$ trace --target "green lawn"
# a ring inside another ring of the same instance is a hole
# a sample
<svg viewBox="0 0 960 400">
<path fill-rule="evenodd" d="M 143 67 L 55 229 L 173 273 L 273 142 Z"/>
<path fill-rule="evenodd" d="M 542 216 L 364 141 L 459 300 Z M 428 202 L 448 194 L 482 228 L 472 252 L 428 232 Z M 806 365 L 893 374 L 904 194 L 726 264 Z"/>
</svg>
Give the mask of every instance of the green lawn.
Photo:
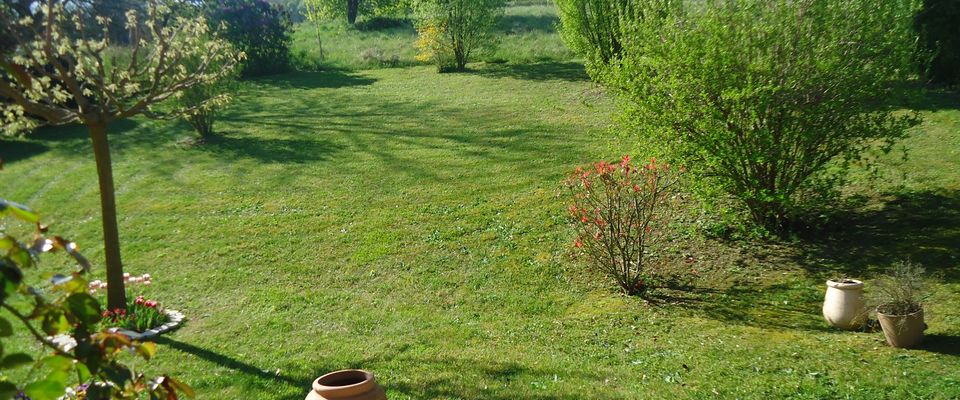
<svg viewBox="0 0 960 400">
<path fill-rule="evenodd" d="M 684 247 L 697 258 L 695 290 L 656 292 L 651 302 L 622 296 L 571 258 L 561 179 L 576 165 L 621 154 L 605 134 L 613 107 L 586 78 L 578 64 L 554 62 L 522 66 L 488 66 L 466 74 L 436 74 L 430 66 L 354 72 L 298 73 L 247 83 L 218 128 L 224 138 L 194 148 L 180 144 L 190 134 L 185 125 L 139 119 L 114 126 L 113 149 L 126 271 L 155 275 L 148 294 L 188 315 L 185 327 L 159 340 L 161 351 L 149 368 L 174 373 L 198 389 L 200 399 L 302 399 L 313 377 L 335 369 L 357 367 L 375 371 L 391 399 L 723 398 L 960 398 L 960 134 L 960 102 L 949 96 L 924 102 L 926 121 L 904 144 L 913 150 L 908 164 L 883 159 L 884 183 L 860 184 L 857 191 L 871 200 L 835 233 L 793 243 L 719 242 L 693 238 Z M 1 196 L 39 209 L 54 232 L 78 240 L 95 262 L 102 263 L 96 175 L 89 143 L 81 129 L 44 129 L 27 140 L 0 141 L 0 156 L 8 161 L 0 176 Z M 842 271 L 868 280 L 895 260 L 908 257 L 939 273 L 936 295 L 928 304 L 929 339 L 924 350 L 897 350 L 884 346 L 880 332 L 840 332 L 828 329 L 819 314 L 824 280 Z"/>
</svg>

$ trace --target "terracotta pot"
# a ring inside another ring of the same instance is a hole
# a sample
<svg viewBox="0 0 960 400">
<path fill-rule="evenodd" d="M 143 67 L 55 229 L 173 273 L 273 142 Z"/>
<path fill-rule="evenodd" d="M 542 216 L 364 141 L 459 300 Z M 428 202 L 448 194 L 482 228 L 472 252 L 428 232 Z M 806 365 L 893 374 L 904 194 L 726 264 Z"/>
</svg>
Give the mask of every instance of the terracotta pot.
<svg viewBox="0 0 960 400">
<path fill-rule="evenodd" d="M 923 308 L 911 314 L 903 315 L 892 315 L 881 313 L 878 309 L 877 316 L 888 344 L 894 347 L 901 348 L 908 348 L 913 347 L 921 343 L 924 338 L 924 332 L 927 327 L 924 320 Z"/>
<path fill-rule="evenodd" d="M 323 375 L 313 382 L 312 390 L 307 396 L 305 400 L 387 400 L 384 390 L 378 385 L 373 374 L 363 370 L 342 370 Z"/>
<path fill-rule="evenodd" d="M 861 328 L 866 321 L 868 315 L 865 304 L 863 289 L 863 282 L 850 279 L 842 280 L 828 280 L 822 311 L 825 318 L 832 326 L 840 329 L 853 330 Z"/>
</svg>

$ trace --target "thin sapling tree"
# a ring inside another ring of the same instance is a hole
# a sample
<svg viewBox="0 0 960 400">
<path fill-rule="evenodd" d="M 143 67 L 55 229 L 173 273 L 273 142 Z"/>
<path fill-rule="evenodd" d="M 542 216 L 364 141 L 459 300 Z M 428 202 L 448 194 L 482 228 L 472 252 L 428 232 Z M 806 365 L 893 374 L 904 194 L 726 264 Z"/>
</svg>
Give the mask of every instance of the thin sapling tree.
<svg viewBox="0 0 960 400">
<path fill-rule="evenodd" d="M 174 14 L 169 7 L 156 0 L 147 1 L 144 12 L 129 11 L 126 15 L 125 27 L 130 31 L 130 44 L 123 47 L 113 46 L 107 27 L 111 24 L 107 17 L 96 18 L 101 34 L 93 35 L 83 15 L 85 10 L 65 0 L 43 0 L 27 14 L 7 13 L 5 20 L 18 25 L 20 29 L 7 29 L 13 40 L 13 49 L 0 55 L 0 117 L 6 131 L 22 130 L 42 123 L 57 125 L 79 123 L 87 128 L 92 143 L 99 181 L 108 288 L 108 308 L 114 309 L 126 307 L 113 175 L 107 128 L 114 122 L 139 115 L 152 115 L 151 107 L 174 97 L 186 89 L 216 81 L 232 71 L 243 54 L 234 51 L 228 43 L 211 37 L 210 27 L 202 17 L 188 19 Z M 211 102 L 223 101 L 223 96 L 211 98 Z"/>
</svg>

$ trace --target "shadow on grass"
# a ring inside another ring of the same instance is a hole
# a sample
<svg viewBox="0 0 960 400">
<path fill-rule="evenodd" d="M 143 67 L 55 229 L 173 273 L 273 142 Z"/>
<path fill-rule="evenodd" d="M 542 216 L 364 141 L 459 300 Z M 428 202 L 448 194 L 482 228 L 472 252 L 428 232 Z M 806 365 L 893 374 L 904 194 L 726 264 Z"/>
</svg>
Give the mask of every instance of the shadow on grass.
<svg viewBox="0 0 960 400">
<path fill-rule="evenodd" d="M 370 85 L 376 82 L 376 79 L 346 72 L 337 70 L 330 70 L 318 72 L 297 72 L 254 79 L 253 82 L 263 85 L 272 86 L 282 88 L 311 89 L 336 89 L 349 87 L 364 86 Z"/>
<path fill-rule="evenodd" d="M 59 150 L 74 154 L 89 152 L 92 160 L 92 149 L 87 128 L 79 124 L 69 124 L 60 126 L 43 126 L 27 134 L 24 138 L 12 139 L 0 139 L 0 158 L 9 163 L 27 159 L 52 150 Z M 144 144 L 153 145 L 157 143 L 158 138 L 153 135 L 130 135 L 126 134 L 137 128 L 139 123 L 130 119 L 113 122 L 110 126 L 110 134 L 109 138 L 112 151 L 128 146 Z"/>
<path fill-rule="evenodd" d="M 268 381 L 287 384 L 295 386 L 304 386 L 304 381 L 301 379 L 271 372 L 228 356 L 183 342 L 160 336 L 154 340 L 157 344 L 164 345 L 182 352 L 190 354 L 217 365 L 231 369 L 240 373 Z"/>
<path fill-rule="evenodd" d="M 49 146 L 40 142 L 27 140 L 9 139 L 0 139 L 0 165 L 14 162 L 29 158 L 49 151 Z"/>
<path fill-rule="evenodd" d="M 879 210 L 849 213 L 841 217 L 819 235 L 808 238 L 800 250 L 799 263 L 813 274 L 822 278 L 841 276 L 868 278 L 885 272 L 890 266 L 899 261 L 908 260 L 921 265 L 933 276 L 951 282 L 960 281 L 960 206 L 960 191 L 940 192 L 927 191 L 897 194 Z"/>
<path fill-rule="evenodd" d="M 388 392 L 399 393 L 418 399 L 434 398 L 499 399 L 514 399 L 515 395 L 505 389 L 498 392 L 481 386 L 479 382 L 475 385 L 463 385 L 470 380 L 452 380 L 449 375 L 466 376 L 479 376 L 492 382 L 501 383 L 505 386 L 519 380 L 547 383 L 559 376 L 569 376 L 571 372 L 530 367 L 508 362 L 486 362 L 470 359 L 446 358 L 442 359 L 424 358 L 410 358 L 403 356 L 406 346 L 389 353 L 358 360 L 350 365 L 323 365 L 302 376 L 294 376 L 270 371 L 226 355 L 190 344 L 164 337 L 157 337 L 156 343 L 199 358 L 207 362 L 230 369 L 259 381 L 256 385 L 263 386 L 265 382 L 302 389 L 302 393 L 287 395 L 283 399 L 301 400 L 308 391 L 311 383 L 317 377 L 341 368 L 363 368 L 378 374 L 380 383 Z M 378 365 L 397 362 L 398 360 L 418 367 L 417 369 L 439 371 L 432 376 L 419 376 L 414 379 L 389 379 L 378 373 Z M 579 371 L 583 378 L 596 382 L 603 382 L 602 376 L 584 371 Z M 530 397 L 525 394 L 524 398 L 537 399 L 568 399 L 581 398 L 570 395 L 559 397 L 548 395 Z M 418 366 L 429 366 L 424 369 Z"/>
<path fill-rule="evenodd" d="M 478 399 L 507 400 L 518 399 L 517 395 L 510 387 L 512 383 L 531 381 L 530 385 L 540 384 L 547 385 L 558 376 L 569 377 L 572 372 L 530 367 L 511 362 L 489 362 L 472 359 L 452 358 L 415 358 L 409 359 L 400 354 L 394 354 L 387 357 L 379 357 L 363 361 L 361 365 L 370 366 L 372 373 L 377 374 L 374 366 L 383 362 L 401 360 L 410 365 L 429 366 L 418 370 L 437 371 L 437 373 L 420 375 L 412 379 L 394 380 L 381 375 L 378 381 L 390 395 L 399 393 L 413 399 Z M 550 394 L 538 395 L 524 393 L 522 399 L 579 399 L 583 396 Z M 584 371 L 579 371 L 573 375 L 580 375 L 586 380 L 601 383 L 605 380 L 600 375 Z M 464 377 L 479 377 L 482 381 L 493 383 L 490 387 Z M 288 400 L 299 400 L 303 397 L 287 396 Z M 598 397 L 592 393 L 591 399 L 607 399 L 608 397 Z M 330 371 L 317 371 L 317 376 Z M 451 375 L 461 377 L 455 380 Z"/>
<path fill-rule="evenodd" d="M 252 158 L 264 163 L 286 163 L 299 164 L 327 160 L 330 156 L 343 148 L 343 146 L 319 139 L 277 138 L 250 137 L 240 136 L 225 136 L 217 135 L 205 140 L 202 145 L 198 145 L 196 149 L 227 158 Z"/>
<path fill-rule="evenodd" d="M 890 97 L 885 102 L 884 106 L 895 109 L 908 109 L 920 111 L 928 111 L 951 110 L 960 109 L 960 92 L 946 89 L 938 88 L 926 89 L 918 82 L 910 82 L 901 85 L 893 92 L 898 94 Z"/>
<path fill-rule="evenodd" d="M 831 330 L 819 315 L 822 304 L 822 292 L 804 285 L 794 286 L 784 284 L 756 287 L 736 286 L 721 290 L 700 288 L 658 289 L 646 299 L 655 305 L 669 305 L 700 313 L 707 318 L 753 327 L 827 332 Z"/>
<path fill-rule="evenodd" d="M 923 342 L 918 349 L 941 354 L 955 356 L 960 356 L 960 337 L 945 335 L 935 334 L 933 335 L 926 335 Z"/>
<path fill-rule="evenodd" d="M 542 63 L 524 64 L 503 64 L 489 65 L 479 70 L 474 71 L 479 75 L 494 78 L 511 78 L 525 80 L 539 81 L 560 80 L 573 82 L 584 81 L 589 81 L 589 77 L 586 72 L 584 65 L 577 62 L 540 62 Z"/>
</svg>

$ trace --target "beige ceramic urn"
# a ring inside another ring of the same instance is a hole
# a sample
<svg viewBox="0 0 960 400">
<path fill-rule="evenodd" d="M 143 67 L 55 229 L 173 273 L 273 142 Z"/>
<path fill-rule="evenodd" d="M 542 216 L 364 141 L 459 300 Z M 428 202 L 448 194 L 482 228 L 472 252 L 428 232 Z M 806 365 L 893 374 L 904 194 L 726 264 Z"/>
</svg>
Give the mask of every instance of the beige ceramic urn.
<svg viewBox="0 0 960 400">
<path fill-rule="evenodd" d="M 840 329 L 851 330 L 862 328 L 867 319 L 867 313 L 863 290 L 863 282 L 856 280 L 848 279 L 828 280 L 823 306 L 823 316 L 833 326 Z"/>
<path fill-rule="evenodd" d="M 314 381 L 311 392 L 307 395 L 305 400 L 387 400 L 385 392 L 377 383 L 373 374 L 363 370 L 342 370 L 323 375 Z"/>
</svg>

